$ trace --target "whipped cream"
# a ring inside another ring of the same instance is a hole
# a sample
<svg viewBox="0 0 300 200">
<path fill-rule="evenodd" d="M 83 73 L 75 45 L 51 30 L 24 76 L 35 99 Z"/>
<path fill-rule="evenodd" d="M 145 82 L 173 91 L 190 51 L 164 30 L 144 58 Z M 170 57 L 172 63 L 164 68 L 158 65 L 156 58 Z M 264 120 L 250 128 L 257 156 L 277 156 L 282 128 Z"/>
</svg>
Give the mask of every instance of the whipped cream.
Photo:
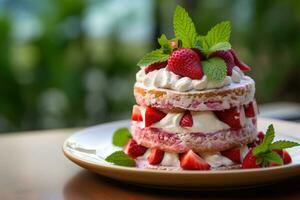
<svg viewBox="0 0 300 200">
<path fill-rule="evenodd" d="M 223 166 L 229 166 L 235 164 L 231 160 L 224 156 L 222 156 L 219 152 L 217 153 L 202 153 L 201 156 L 212 168 L 217 168 Z"/>
<path fill-rule="evenodd" d="M 143 68 L 137 72 L 136 77 L 137 82 L 141 83 L 147 87 L 170 89 L 177 91 L 182 92 L 193 90 L 199 91 L 207 89 L 221 88 L 221 87 L 229 85 L 232 83 L 240 83 L 241 79 L 243 79 L 244 75 L 242 71 L 236 66 L 232 69 L 232 76 L 227 76 L 224 80 L 220 82 L 209 80 L 205 74 L 200 80 L 193 80 L 188 77 L 181 77 L 168 70 L 167 67 L 157 70 L 152 71 L 146 74 Z"/>
<path fill-rule="evenodd" d="M 162 162 L 160 164 L 163 166 L 168 166 L 179 167 L 180 165 L 179 157 L 177 153 L 175 153 L 165 152 L 164 155 Z"/>
<path fill-rule="evenodd" d="M 180 121 L 184 113 L 170 112 L 162 119 L 159 121 L 151 125 L 151 127 L 156 128 L 160 128 L 164 130 L 164 131 L 178 133 L 189 133 L 196 132 L 207 133 L 211 133 L 216 132 L 220 130 L 229 129 L 230 127 L 226 124 L 219 120 L 212 111 L 198 111 L 200 112 L 191 111 L 191 113 L 193 120 L 193 126 L 191 127 L 184 127 L 180 126 Z M 145 107 L 140 106 L 141 116 L 142 114 L 143 119 L 145 119 Z M 141 125 L 141 129 L 145 127 L 144 121 L 140 123 Z"/>
</svg>

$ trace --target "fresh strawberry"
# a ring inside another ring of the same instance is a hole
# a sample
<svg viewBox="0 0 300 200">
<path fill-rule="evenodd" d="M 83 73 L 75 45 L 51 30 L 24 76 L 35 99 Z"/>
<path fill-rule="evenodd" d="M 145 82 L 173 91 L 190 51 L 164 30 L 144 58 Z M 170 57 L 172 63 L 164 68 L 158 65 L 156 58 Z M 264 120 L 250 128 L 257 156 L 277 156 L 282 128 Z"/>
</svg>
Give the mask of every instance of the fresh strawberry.
<svg viewBox="0 0 300 200">
<path fill-rule="evenodd" d="M 282 151 L 283 160 L 284 164 L 288 164 L 292 162 L 292 159 L 288 152 L 285 150 Z"/>
<path fill-rule="evenodd" d="M 227 75 L 230 76 L 232 75 L 232 70 L 235 65 L 234 58 L 230 51 L 226 51 L 222 50 L 221 51 L 217 51 L 212 53 L 211 55 L 210 53 L 210 57 L 219 57 L 223 59 L 224 59 L 225 62 L 227 67 Z"/>
<path fill-rule="evenodd" d="M 206 60 L 206 58 L 204 54 L 197 48 L 190 48 L 197 53 L 200 58 L 201 61 Z"/>
<path fill-rule="evenodd" d="M 164 155 L 164 151 L 161 150 L 157 148 L 153 148 L 155 149 L 151 149 L 151 153 L 148 158 L 148 160 L 149 164 L 153 165 L 157 165 L 157 164 L 161 163 L 161 162 L 163 159 Z"/>
<path fill-rule="evenodd" d="M 258 109 L 257 104 L 255 100 L 253 100 L 253 101 L 248 104 L 249 105 L 244 105 L 245 114 L 247 118 L 251 118 L 256 116 L 258 113 Z"/>
<path fill-rule="evenodd" d="M 201 68 L 200 58 L 198 54 L 194 51 L 192 49 L 186 48 L 180 48 L 172 53 L 168 60 L 168 69 L 174 73 L 180 76 L 188 77 L 192 79 L 201 79 L 203 75 L 202 66 Z"/>
<path fill-rule="evenodd" d="M 214 112 L 216 115 L 218 119 L 227 124 L 234 130 L 239 129 L 243 127 L 245 123 L 245 115 L 243 107 L 238 107 L 240 108 L 235 107 L 233 108 L 232 108 L 220 111 L 216 111 Z"/>
<path fill-rule="evenodd" d="M 246 169 L 249 168 L 260 168 L 261 166 L 256 164 L 256 157 L 253 155 L 252 150 L 251 148 L 250 150 L 246 155 L 242 163 L 242 168 Z"/>
<path fill-rule="evenodd" d="M 141 156 L 147 151 L 147 148 L 143 146 L 139 145 L 138 145 L 136 141 L 132 139 L 130 139 L 126 145 L 124 149 L 124 152 L 131 157 L 134 158 Z"/>
<path fill-rule="evenodd" d="M 241 70 L 246 72 L 251 70 L 251 68 L 247 65 L 238 59 L 238 58 L 234 50 L 232 49 L 228 50 L 230 51 L 234 59 L 234 61 L 235 65 L 241 69 Z"/>
<path fill-rule="evenodd" d="M 148 127 L 154 123 L 158 122 L 159 121 L 167 115 L 163 112 L 151 107 L 146 107 L 145 116 L 145 120 L 144 118 L 145 123 L 145 127 Z"/>
<path fill-rule="evenodd" d="M 191 150 L 190 149 L 187 153 L 182 156 L 180 163 L 182 168 L 188 170 L 208 170 L 210 169 L 210 165 L 198 155 Z"/>
<path fill-rule="evenodd" d="M 254 142 L 249 144 L 248 145 L 249 149 L 251 147 L 252 148 L 258 145 L 263 141 L 265 134 L 262 132 L 258 132 L 257 136 Z"/>
<path fill-rule="evenodd" d="M 162 62 L 160 63 L 155 63 L 148 66 L 144 68 L 144 70 L 146 74 L 152 71 L 160 69 L 166 67 L 167 63 L 168 62 Z"/>
<path fill-rule="evenodd" d="M 134 104 L 132 111 L 132 120 L 135 121 L 142 121 L 143 120 L 140 109 L 139 110 L 139 106 L 135 105 Z"/>
<path fill-rule="evenodd" d="M 241 163 L 241 156 L 240 147 L 236 147 L 238 148 L 235 148 L 224 151 L 221 152 L 222 155 L 228 158 L 234 162 L 237 163 Z"/>
<path fill-rule="evenodd" d="M 193 119 L 191 114 L 190 111 L 186 110 L 188 111 L 185 111 L 183 116 L 182 117 L 180 121 L 180 126 L 185 127 L 192 127 L 193 125 Z"/>
</svg>

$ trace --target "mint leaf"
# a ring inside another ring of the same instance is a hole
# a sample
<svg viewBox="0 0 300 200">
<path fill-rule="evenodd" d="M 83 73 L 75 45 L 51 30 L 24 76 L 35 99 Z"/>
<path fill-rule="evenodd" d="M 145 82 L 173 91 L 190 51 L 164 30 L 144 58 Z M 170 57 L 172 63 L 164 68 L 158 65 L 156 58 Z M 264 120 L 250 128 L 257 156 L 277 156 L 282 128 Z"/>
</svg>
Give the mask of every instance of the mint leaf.
<svg viewBox="0 0 300 200">
<path fill-rule="evenodd" d="M 139 61 L 137 65 L 140 66 L 147 66 L 151 64 L 156 63 L 163 62 L 168 60 L 169 56 L 168 54 L 164 54 L 162 50 L 160 49 L 158 49 L 144 55 L 144 57 Z"/>
<path fill-rule="evenodd" d="M 211 58 L 201 63 L 203 68 L 204 73 L 208 78 L 210 80 L 216 81 L 218 82 L 223 81 L 227 74 L 227 68 L 226 64 L 224 60 L 220 58 Z"/>
<path fill-rule="evenodd" d="M 231 31 L 231 25 L 229 21 L 226 21 L 219 23 L 212 28 L 207 34 L 205 38 L 206 41 L 209 47 L 211 47 L 218 43 L 223 42 L 229 42 Z"/>
<path fill-rule="evenodd" d="M 173 25 L 175 36 L 176 38 L 181 40 L 184 48 L 190 48 L 195 47 L 197 36 L 197 34 L 196 29 L 192 20 L 189 16 L 185 9 L 180 6 L 177 6 L 174 14 L 173 21 Z"/>
<path fill-rule="evenodd" d="M 283 161 L 281 157 L 278 153 L 274 152 L 270 152 L 263 155 L 263 157 L 264 161 L 272 162 L 282 165 L 283 163 Z"/>
<path fill-rule="evenodd" d="M 283 140 L 278 140 L 280 141 L 277 141 L 273 143 L 270 145 L 270 149 L 284 149 L 293 147 L 298 146 L 300 145 L 300 144 L 296 142 Z"/>
<path fill-rule="evenodd" d="M 265 136 L 264 139 L 260 145 L 256 146 L 253 150 L 253 154 L 254 156 L 258 155 L 262 153 L 264 153 L 269 150 L 269 147 L 272 142 L 273 142 L 275 135 L 275 133 L 273 125 L 271 123 L 268 128 Z"/>
<path fill-rule="evenodd" d="M 116 146 L 122 147 L 126 145 L 129 139 L 132 138 L 130 131 L 126 128 L 120 128 L 116 130 L 113 135 L 112 143 Z"/>
<path fill-rule="evenodd" d="M 211 53 L 217 51 L 221 51 L 221 50 L 225 51 L 231 49 L 231 44 L 228 42 L 220 42 L 216 44 L 209 48 L 207 53 Z"/>
<path fill-rule="evenodd" d="M 122 151 L 117 151 L 113 153 L 107 157 L 106 158 L 105 160 L 108 162 L 112 163 L 116 165 L 132 167 L 135 166 L 135 162 L 132 158 L 127 155 Z"/>
<path fill-rule="evenodd" d="M 172 52 L 172 48 L 170 43 L 165 34 L 162 34 L 160 38 L 158 38 L 158 42 L 160 45 L 163 51 L 163 53 L 164 53 L 168 54 Z"/>
</svg>

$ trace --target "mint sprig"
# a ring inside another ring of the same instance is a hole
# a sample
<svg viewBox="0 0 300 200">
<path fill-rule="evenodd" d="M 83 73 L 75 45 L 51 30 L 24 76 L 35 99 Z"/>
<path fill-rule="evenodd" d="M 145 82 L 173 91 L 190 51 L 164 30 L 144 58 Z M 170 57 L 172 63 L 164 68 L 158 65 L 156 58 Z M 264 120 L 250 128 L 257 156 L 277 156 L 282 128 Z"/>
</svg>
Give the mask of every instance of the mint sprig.
<svg viewBox="0 0 300 200">
<path fill-rule="evenodd" d="M 266 165 L 267 163 L 272 162 L 279 164 L 283 164 L 283 160 L 282 159 L 278 154 L 278 153 L 271 151 L 274 150 L 280 150 L 297 146 L 299 146 L 300 144 L 296 142 L 281 140 L 273 142 L 273 141 L 275 137 L 275 132 L 274 127 L 271 123 L 268 128 L 265 136 L 261 144 L 260 144 L 253 149 L 253 154 L 256 158 L 256 163 L 259 164 Z"/>
<path fill-rule="evenodd" d="M 225 62 L 223 59 L 215 57 L 216 58 L 211 58 L 207 60 L 202 62 L 202 66 L 204 73 L 207 77 L 209 80 L 216 81 L 218 82 L 223 81 L 226 76 L 227 72 L 227 67 Z"/>
<path fill-rule="evenodd" d="M 158 42 L 160 45 L 163 52 L 163 53 L 168 54 L 170 54 L 172 51 L 172 47 L 169 40 L 167 38 L 165 34 L 162 34 L 160 38 L 158 38 Z"/>
<path fill-rule="evenodd" d="M 140 66 L 146 66 L 156 63 L 167 61 L 169 57 L 169 54 L 165 54 L 162 49 L 158 49 L 144 55 L 144 57 L 139 61 L 137 65 Z"/>
<path fill-rule="evenodd" d="M 180 6 L 177 6 L 175 10 L 174 16 L 173 19 L 173 25 L 174 33 L 176 38 L 181 40 L 184 48 L 191 48 L 195 47 L 196 42 L 197 38 L 197 34 L 195 26 L 192 20 L 189 16 L 185 9 Z"/>
<path fill-rule="evenodd" d="M 107 157 L 106 158 L 105 160 L 108 162 L 112 163 L 116 165 L 131 167 L 135 166 L 135 162 L 132 158 L 127 155 L 122 151 L 117 151 L 113 153 Z"/>
<path fill-rule="evenodd" d="M 129 139 L 133 137 L 132 136 L 129 130 L 127 129 L 129 128 L 120 128 L 116 130 L 113 135 L 112 142 L 115 146 L 117 146 L 122 147 L 126 145 Z"/>
</svg>

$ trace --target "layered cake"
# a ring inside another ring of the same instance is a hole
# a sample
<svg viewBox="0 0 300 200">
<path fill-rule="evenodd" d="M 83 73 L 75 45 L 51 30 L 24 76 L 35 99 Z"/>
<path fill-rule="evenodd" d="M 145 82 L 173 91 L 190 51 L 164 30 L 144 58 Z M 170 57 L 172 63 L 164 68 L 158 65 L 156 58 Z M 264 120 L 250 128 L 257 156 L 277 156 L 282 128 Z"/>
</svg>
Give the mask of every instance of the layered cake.
<svg viewBox="0 0 300 200">
<path fill-rule="evenodd" d="M 131 127 L 132 137 L 124 148 L 126 154 L 135 159 L 137 167 L 146 168 L 176 170 L 202 170 L 239 168 L 243 166 L 247 167 L 247 163 L 244 163 L 246 157 L 251 155 L 252 148 L 261 143 L 264 137 L 263 133 L 257 133 L 257 118 L 258 110 L 255 98 L 255 83 L 253 79 L 243 73 L 250 71 L 250 67 L 241 61 L 229 42 L 231 26 L 228 21 L 217 24 L 205 35 L 198 35 L 191 19 L 183 8 L 177 6 L 174 16 L 174 28 L 175 38 L 169 39 L 163 34 L 158 40 L 161 48 L 146 54 L 138 64 L 140 68 L 136 75 L 136 82 L 134 86 L 134 94 L 137 104 L 133 106 Z M 259 163 L 254 163 L 252 167 Z"/>
</svg>

